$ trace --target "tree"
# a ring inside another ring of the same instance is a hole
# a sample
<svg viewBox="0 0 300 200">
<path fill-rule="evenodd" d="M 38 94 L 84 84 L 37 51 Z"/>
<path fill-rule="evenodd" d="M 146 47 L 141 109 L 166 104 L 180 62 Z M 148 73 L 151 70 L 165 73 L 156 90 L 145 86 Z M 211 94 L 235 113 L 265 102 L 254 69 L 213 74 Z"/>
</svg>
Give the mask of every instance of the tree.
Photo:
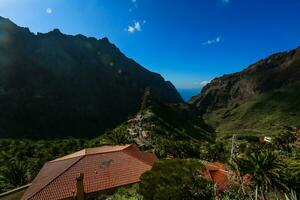
<svg viewBox="0 0 300 200">
<path fill-rule="evenodd" d="M 273 142 L 275 149 L 281 148 L 279 149 L 281 149 L 287 152 L 291 153 L 292 149 L 291 144 L 293 144 L 297 139 L 297 135 L 295 130 L 290 128 L 276 136 L 274 139 L 274 144 Z"/>
<path fill-rule="evenodd" d="M 145 200 L 189 200 L 200 199 L 207 200 L 214 199 L 214 184 L 211 182 L 203 178 L 202 172 L 203 170 L 203 165 L 197 161 L 189 160 L 185 160 L 174 159 L 170 160 L 165 160 L 157 162 L 153 167 L 151 171 L 145 173 L 141 178 L 141 182 L 139 191 L 143 196 Z"/>
<path fill-rule="evenodd" d="M 107 133 L 107 137 L 110 141 L 111 143 L 116 145 L 121 144 L 125 144 L 129 143 L 128 135 L 128 131 L 126 126 L 122 125 L 118 127 L 111 131 L 112 132 Z"/>
</svg>

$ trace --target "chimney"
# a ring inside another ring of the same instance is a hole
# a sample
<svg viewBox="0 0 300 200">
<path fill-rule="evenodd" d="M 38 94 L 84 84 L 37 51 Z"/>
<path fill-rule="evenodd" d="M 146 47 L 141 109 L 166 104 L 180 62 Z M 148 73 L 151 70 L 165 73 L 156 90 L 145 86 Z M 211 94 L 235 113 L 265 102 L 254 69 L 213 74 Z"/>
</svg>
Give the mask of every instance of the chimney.
<svg viewBox="0 0 300 200">
<path fill-rule="evenodd" d="M 84 185 L 83 181 L 84 179 L 84 175 L 83 173 L 79 173 L 76 179 L 77 183 L 76 184 L 77 193 L 76 194 L 76 200 L 85 200 Z"/>
</svg>

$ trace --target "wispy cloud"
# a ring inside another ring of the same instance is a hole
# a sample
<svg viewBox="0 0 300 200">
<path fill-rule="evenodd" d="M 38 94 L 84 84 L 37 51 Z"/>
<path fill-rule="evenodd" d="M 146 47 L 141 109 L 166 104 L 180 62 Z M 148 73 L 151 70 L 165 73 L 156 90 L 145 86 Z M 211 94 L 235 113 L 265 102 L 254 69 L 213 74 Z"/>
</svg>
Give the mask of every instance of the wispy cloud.
<svg viewBox="0 0 300 200">
<path fill-rule="evenodd" d="M 217 38 L 210 40 L 207 41 L 202 44 L 204 45 L 209 45 L 217 43 L 220 43 L 221 41 L 221 37 L 217 37 Z"/>
<path fill-rule="evenodd" d="M 138 8 L 138 4 L 137 0 L 131 0 L 132 3 L 135 8 Z"/>
<path fill-rule="evenodd" d="M 50 15 L 51 13 L 52 15 L 52 9 L 51 8 L 47 8 L 46 11 L 46 13 Z"/>
<path fill-rule="evenodd" d="M 201 87 L 203 87 L 210 83 L 210 81 L 201 81 L 200 84 Z"/>
<path fill-rule="evenodd" d="M 211 82 L 212 81 L 206 80 L 202 81 L 197 81 L 193 82 L 193 84 L 192 88 L 200 88 L 198 87 L 202 88 Z"/>
<path fill-rule="evenodd" d="M 137 21 L 133 23 L 135 24 L 130 25 L 127 27 L 127 31 L 130 33 L 133 33 L 142 31 L 142 25 L 146 23 L 146 20 L 144 20 L 141 22 Z"/>
</svg>

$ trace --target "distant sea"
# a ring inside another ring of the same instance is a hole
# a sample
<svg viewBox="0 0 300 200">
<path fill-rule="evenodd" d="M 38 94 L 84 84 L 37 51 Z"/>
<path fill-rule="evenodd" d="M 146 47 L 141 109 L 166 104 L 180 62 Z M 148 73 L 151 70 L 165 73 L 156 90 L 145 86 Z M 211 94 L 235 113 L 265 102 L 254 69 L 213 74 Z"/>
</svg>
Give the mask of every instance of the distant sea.
<svg viewBox="0 0 300 200">
<path fill-rule="evenodd" d="M 201 88 L 197 88 L 195 89 L 177 89 L 178 91 L 181 95 L 185 102 L 188 102 L 191 98 L 192 97 L 197 95 L 200 94 Z"/>
</svg>

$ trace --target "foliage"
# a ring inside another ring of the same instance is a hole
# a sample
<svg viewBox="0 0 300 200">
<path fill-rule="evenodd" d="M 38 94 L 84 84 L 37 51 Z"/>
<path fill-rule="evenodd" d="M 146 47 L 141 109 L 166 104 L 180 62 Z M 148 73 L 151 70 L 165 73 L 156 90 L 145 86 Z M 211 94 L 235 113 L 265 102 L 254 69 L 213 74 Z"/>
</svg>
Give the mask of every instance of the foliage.
<svg viewBox="0 0 300 200">
<path fill-rule="evenodd" d="M 297 200 L 298 199 L 296 194 L 293 190 L 289 193 L 291 194 L 285 194 L 285 196 L 286 200 Z"/>
<path fill-rule="evenodd" d="M 286 127 L 286 130 L 283 131 L 274 137 L 274 141 L 273 144 L 275 149 L 280 149 L 287 152 L 291 153 L 292 151 L 292 145 L 297 139 L 297 137 L 296 130 L 290 127 Z"/>
<path fill-rule="evenodd" d="M 137 192 L 139 188 L 139 186 L 138 184 L 134 184 L 134 185 L 128 188 L 121 188 L 116 191 L 111 197 L 107 198 L 107 200 L 143 200 L 143 197 Z"/>
<path fill-rule="evenodd" d="M 218 141 L 214 143 L 206 143 L 206 145 L 201 145 L 200 150 L 200 158 L 211 162 L 215 162 L 217 161 L 222 162 L 226 162 L 229 158 L 230 155 L 229 150 L 226 146 L 226 143 L 219 141 Z"/>
<path fill-rule="evenodd" d="M 248 175 L 251 177 L 249 181 L 253 182 L 254 187 L 253 189 L 257 188 L 260 192 L 263 199 L 265 199 L 265 193 L 275 191 L 282 190 L 286 189 L 286 187 L 283 174 L 282 173 L 284 166 L 278 156 L 278 154 L 267 150 L 256 150 L 247 155 L 234 159 L 232 166 L 236 166 L 232 169 L 234 169 L 236 173 L 240 178 L 240 182 L 244 195 L 246 190 L 243 186 L 243 180 L 246 175 Z"/>
<path fill-rule="evenodd" d="M 292 189 L 293 190 L 299 195 L 300 195 L 300 148 L 298 148 L 294 150 L 292 154 L 287 157 L 284 157 L 283 159 L 283 163 L 285 163 L 285 167 L 282 172 L 283 175 L 284 173 L 284 181 L 288 188 Z"/>
<path fill-rule="evenodd" d="M 8 188 L 13 188 L 21 186 L 27 183 L 27 182 L 30 178 L 29 176 L 28 169 L 25 163 L 21 161 L 10 161 L 7 168 L 3 168 L 1 172 L 0 178 L 2 183 L 5 183 Z"/>
<path fill-rule="evenodd" d="M 110 143 L 115 145 L 122 144 L 127 144 L 133 142 L 129 139 L 128 135 L 128 131 L 126 126 L 123 126 L 121 125 L 111 131 L 106 132 L 105 137 L 106 138 L 110 141 Z"/>
<path fill-rule="evenodd" d="M 25 184 L 31 181 L 36 175 L 45 162 L 81 149 L 84 148 L 86 141 L 78 139 L 71 139 L 55 140 L 36 140 L 38 141 L 29 140 L 0 139 L 0 192 Z"/>
<path fill-rule="evenodd" d="M 209 200 L 214 198 L 214 185 L 210 182 L 203 178 L 202 172 L 203 168 L 202 164 L 197 161 L 189 160 L 183 160 L 174 159 L 170 160 L 163 160 L 156 163 L 153 167 L 151 171 L 145 173 L 141 178 L 140 190 L 139 191 L 144 197 L 145 200 L 166 200 L 164 199 L 181 200 L 205 199 Z"/>
</svg>

